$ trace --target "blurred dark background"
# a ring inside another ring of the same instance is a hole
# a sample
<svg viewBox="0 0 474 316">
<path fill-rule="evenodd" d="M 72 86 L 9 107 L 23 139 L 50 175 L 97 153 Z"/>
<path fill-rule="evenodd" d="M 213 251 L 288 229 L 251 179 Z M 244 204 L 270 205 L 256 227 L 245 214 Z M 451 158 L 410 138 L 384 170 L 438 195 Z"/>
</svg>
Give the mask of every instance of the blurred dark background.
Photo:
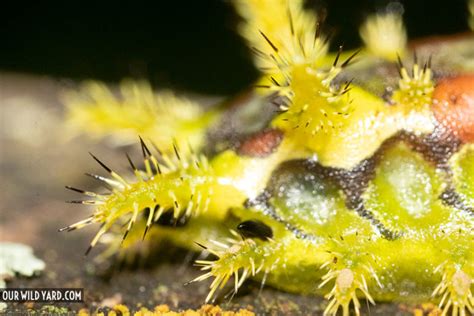
<svg viewBox="0 0 474 316">
<path fill-rule="evenodd" d="M 168 86 L 205 93 L 218 94 L 234 93 L 250 83 L 257 75 L 244 42 L 234 30 L 239 19 L 234 11 L 230 1 L 220 0 L 190 1 L 155 1 L 153 5 L 134 1 L 114 2 L 95 1 L 19 2 L 9 8 L 3 7 L 0 14 L 0 71 L 13 71 L 79 79 L 94 78 L 113 82 L 125 77 L 142 77 L 151 80 L 155 85 Z M 404 18 L 410 38 L 467 32 L 467 0 L 406 0 L 401 2 L 404 8 Z M 307 5 L 326 15 L 326 25 L 335 31 L 333 46 L 343 42 L 346 48 L 359 46 L 358 27 L 367 14 L 385 7 L 389 1 L 362 0 L 358 1 L 326 0 L 310 0 Z"/>
</svg>

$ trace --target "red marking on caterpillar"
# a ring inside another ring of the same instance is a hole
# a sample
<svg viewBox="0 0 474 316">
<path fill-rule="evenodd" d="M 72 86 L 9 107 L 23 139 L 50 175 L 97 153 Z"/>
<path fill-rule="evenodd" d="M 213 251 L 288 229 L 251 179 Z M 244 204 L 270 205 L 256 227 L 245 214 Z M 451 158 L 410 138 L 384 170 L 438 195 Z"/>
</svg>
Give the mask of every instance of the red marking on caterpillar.
<svg viewBox="0 0 474 316">
<path fill-rule="evenodd" d="M 464 142 L 474 142 L 474 74 L 469 74 L 443 80 L 437 85 L 433 93 L 433 103 L 432 107 L 435 116 L 438 121 Z"/>
<path fill-rule="evenodd" d="M 283 138 L 283 132 L 277 129 L 270 129 L 253 135 L 238 146 L 237 151 L 240 155 L 248 156 L 253 157 L 259 157 L 263 158 L 274 152 L 281 142 Z"/>
</svg>

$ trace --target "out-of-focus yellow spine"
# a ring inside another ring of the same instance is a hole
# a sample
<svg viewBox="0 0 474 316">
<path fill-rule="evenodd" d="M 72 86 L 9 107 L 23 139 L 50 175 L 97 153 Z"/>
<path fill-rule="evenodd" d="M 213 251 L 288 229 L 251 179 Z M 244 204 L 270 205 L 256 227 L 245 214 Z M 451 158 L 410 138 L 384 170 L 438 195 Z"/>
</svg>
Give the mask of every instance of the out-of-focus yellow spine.
<svg viewBox="0 0 474 316">
<path fill-rule="evenodd" d="M 114 144 L 121 145 L 135 143 L 138 135 L 153 142 L 160 148 L 172 148 L 172 142 L 177 143 L 182 149 L 187 149 L 189 145 L 198 150 L 203 144 L 205 136 L 205 131 L 217 116 L 217 111 L 204 111 L 200 105 L 185 98 L 177 96 L 170 91 L 163 91 L 156 94 L 149 83 L 144 81 L 133 81 L 129 80 L 122 83 L 118 93 L 114 93 L 103 83 L 94 81 L 86 82 L 79 91 L 69 91 L 64 96 L 64 101 L 67 106 L 67 126 L 71 134 L 84 133 L 95 138 L 103 138 L 108 137 Z"/>
</svg>

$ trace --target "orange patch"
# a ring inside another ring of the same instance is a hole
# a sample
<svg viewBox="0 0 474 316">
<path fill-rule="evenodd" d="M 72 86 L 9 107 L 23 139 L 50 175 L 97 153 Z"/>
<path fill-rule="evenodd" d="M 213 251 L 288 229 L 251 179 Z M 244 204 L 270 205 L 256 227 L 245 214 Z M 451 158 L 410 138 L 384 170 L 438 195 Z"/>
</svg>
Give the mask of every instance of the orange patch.
<svg viewBox="0 0 474 316">
<path fill-rule="evenodd" d="M 281 142 L 283 138 L 283 134 L 280 130 L 276 129 L 269 130 L 263 131 L 252 136 L 240 144 L 237 149 L 237 152 L 241 155 L 253 157 L 265 157 L 274 152 Z"/>
<path fill-rule="evenodd" d="M 437 85 L 433 93 L 433 100 L 432 109 L 437 120 L 446 127 L 463 142 L 474 142 L 474 75 L 464 75 L 443 80 Z"/>
</svg>

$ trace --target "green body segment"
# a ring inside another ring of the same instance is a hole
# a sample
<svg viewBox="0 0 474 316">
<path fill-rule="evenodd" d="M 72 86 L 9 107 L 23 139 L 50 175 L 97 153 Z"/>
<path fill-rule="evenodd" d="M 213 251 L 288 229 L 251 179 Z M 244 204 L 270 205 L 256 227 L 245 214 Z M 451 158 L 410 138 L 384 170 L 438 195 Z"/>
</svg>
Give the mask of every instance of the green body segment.
<svg viewBox="0 0 474 316">
<path fill-rule="evenodd" d="M 449 220 L 451 210 L 443 204 L 439 197 L 445 188 L 442 180 L 448 174 L 442 174 L 422 158 L 421 154 L 413 153 L 404 143 L 393 148 L 390 148 L 376 169 L 376 174 L 365 194 L 366 207 L 374 212 L 377 218 L 390 229 L 406 233 L 413 234 L 415 238 L 420 232 L 432 229 Z"/>
</svg>

